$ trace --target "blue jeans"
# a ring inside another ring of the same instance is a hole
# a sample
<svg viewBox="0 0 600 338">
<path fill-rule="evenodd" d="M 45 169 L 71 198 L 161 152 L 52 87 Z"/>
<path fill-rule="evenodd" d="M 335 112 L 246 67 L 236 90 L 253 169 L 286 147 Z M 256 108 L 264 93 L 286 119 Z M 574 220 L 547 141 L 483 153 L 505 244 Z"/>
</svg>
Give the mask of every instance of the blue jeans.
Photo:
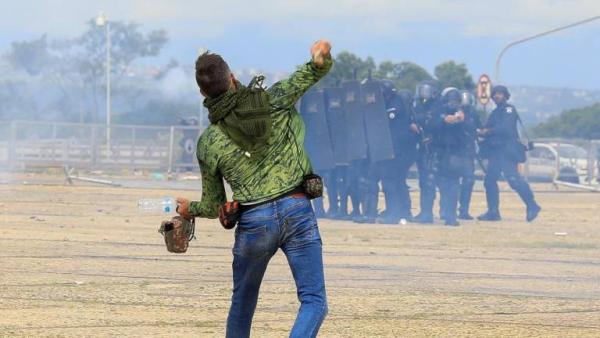
<svg viewBox="0 0 600 338">
<path fill-rule="evenodd" d="M 298 298 L 301 304 L 290 337 L 315 337 L 328 311 L 325 288 L 322 255 L 322 245 L 316 219 L 309 200 L 305 197 L 289 196 L 256 207 L 243 213 L 235 232 L 235 243 L 233 249 L 233 289 L 232 302 L 227 322 L 227 330 L 226 337 L 231 338 L 249 337 L 252 320 L 256 307 L 260 285 L 269 261 L 280 247 L 286 256 L 296 284 Z"/>
</svg>

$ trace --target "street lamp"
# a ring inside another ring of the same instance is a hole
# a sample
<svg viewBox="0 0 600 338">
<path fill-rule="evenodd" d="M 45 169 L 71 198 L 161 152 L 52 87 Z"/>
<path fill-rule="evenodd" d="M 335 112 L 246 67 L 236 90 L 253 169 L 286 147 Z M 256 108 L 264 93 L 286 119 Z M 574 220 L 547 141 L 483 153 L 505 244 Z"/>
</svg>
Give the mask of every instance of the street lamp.
<svg viewBox="0 0 600 338">
<path fill-rule="evenodd" d="M 110 158 L 111 154 L 111 132 L 110 128 L 111 122 L 111 96 L 110 83 L 111 61 L 111 51 L 110 28 L 110 24 L 106 15 L 102 11 L 96 19 L 96 25 L 99 27 L 105 27 L 106 39 L 106 131 L 107 157 Z"/>
<path fill-rule="evenodd" d="M 499 54 L 496 61 L 495 72 L 495 81 L 500 84 L 500 63 L 503 56 L 507 50 L 516 45 L 535 39 L 554 33 L 564 30 L 587 23 L 596 20 L 600 19 L 600 16 L 596 16 L 587 19 L 546 31 L 521 39 L 511 42 L 504 47 Z"/>
</svg>

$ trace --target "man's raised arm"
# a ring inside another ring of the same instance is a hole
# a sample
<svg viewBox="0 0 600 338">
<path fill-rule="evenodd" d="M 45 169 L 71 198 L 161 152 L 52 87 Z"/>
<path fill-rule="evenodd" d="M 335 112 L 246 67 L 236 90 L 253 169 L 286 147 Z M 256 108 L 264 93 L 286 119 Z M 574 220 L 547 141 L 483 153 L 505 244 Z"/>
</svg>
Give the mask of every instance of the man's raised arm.
<svg viewBox="0 0 600 338">
<path fill-rule="evenodd" d="M 310 62 L 306 63 L 293 73 L 289 78 L 276 83 L 268 89 L 270 96 L 270 101 L 272 105 L 282 107 L 289 107 L 295 104 L 302 95 L 313 85 L 326 75 L 332 66 L 331 52 L 331 46 L 329 42 L 325 40 L 320 40 L 315 43 L 311 49 L 312 58 Z"/>
</svg>

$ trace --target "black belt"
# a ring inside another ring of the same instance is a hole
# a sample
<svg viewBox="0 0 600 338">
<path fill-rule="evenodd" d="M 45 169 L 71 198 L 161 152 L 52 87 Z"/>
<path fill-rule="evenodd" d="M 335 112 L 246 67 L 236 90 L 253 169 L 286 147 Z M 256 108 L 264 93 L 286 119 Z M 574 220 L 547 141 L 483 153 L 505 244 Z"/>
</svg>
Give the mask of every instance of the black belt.
<svg viewBox="0 0 600 338">
<path fill-rule="evenodd" d="M 271 199 L 257 203 L 253 204 L 243 205 L 245 204 L 240 204 L 240 210 L 242 213 L 250 210 L 256 207 L 269 203 L 273 202 L 282 198 L 294 195 L 305 196 L 302 186 L 298 186 L 298 187 L 286 192 Z"/>
</svg>

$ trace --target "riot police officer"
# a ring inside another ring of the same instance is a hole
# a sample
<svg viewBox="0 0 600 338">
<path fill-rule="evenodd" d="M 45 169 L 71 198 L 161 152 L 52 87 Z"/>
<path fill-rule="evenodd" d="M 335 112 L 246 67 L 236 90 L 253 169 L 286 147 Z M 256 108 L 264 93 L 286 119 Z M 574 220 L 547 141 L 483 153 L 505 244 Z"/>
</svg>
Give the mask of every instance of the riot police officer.
<svg viewBox="0 0 600 338">
<path fill-rule="evenodd" d="M 363 105 L 365 134 L 367 142 L 367 162 L 362 175 L 359 179 L 358 186 L 361 197 L 362 215 L 353 218 L 353 222 L 364 223 L 375 223 L 377 219 L 378 213 L 379 191 L 380 191 L 379 182 L 381 179 L 381 163 L 386 160 L 393 158 L 393 151 L 391 141 L 391 136 L 388 121 L 379 118 L 386 118 L 385 102 L 382 82 L 371 78 L 370 74 L 361 84 L 361 102 Z"/>
<path fill-rule="evenodd" d="M 414 217 L 414 221 L 420 223 L 433 223 L 433 215 L 432 211 L 435 198 L 436 190 L 435 174 L 433 168 L 434 153 L 431 145 L 433 132 L 432 127 L 432 118 L 435 112 L 438 108 L 438 90 L 436 84 L 431 81 L 424 81 L 417 85 L 414 106 L 414 113 L 415 121 L 419 128 L 420 140 L 418 146 L 417 166 L 419 178 L 420 200 L 420 213 Z"/>
<path fill-rule="evenodd" d="M 449 88 L 443 91 L 441 104 L 432 118 L 432 123 L 434 132 L 433 143 L 434 152 L 436 156 L 436 164 L 434 168 L 438 185 L 440 189 L 440 205 L 441 217 L 445 220 L 445 225 L 452 226 L 458 226 L 457 215 L 457 206 L 459 191 L 459 179 L 464 173 L 468 165 L 468 158 L 465 145 L 466 141 L 465 126 L 465 114 L 461 108 L 461 93 L 455 88 Z"/>
<path fill-rule="evenodd" d="M 332 179 L 332 172 L 335 167 L 335 164 L 330 134 L 327 121 L 327 110 L 324 91 L 313 89 L 306 92 L 300 102 L 300 112 L 307 128 L 305 140 L 305 148 L 311 160 L 312 169 L 323 177 L 323 182 L 328 192 L 332 182 L 335 183 Z M 322 218 L 326 217 L 326 210 L 325 212 L 323 196 L 312 200 L 314 211 L 317 218 Z M 335 204 L 331 200 L 330 204 Z"/>
<path fill-rule="evenodd" d="M 379 167 L 382 186 L 385 199 L 385 210 L 378 216 L 377 223 L 397 224 L 403 218 L 408 220 L 412 219 L 410 195 L 406 181 L 409 168 L 416 160 L 417 154 L 418 130 L 414 122 L 412 114 L 412 96 L 410 91 L 397 91 L 393 82 L 385 79 L 382 83 L 382 89 L 388 117 L 394 152 L 394 159 L 382 161 Z"/>
<path fill-rule="evenodd" d="M 497 182 L 503 174 L 511 188 L 516 191 L 527 207 L 526 216 L 527 221 L 533 221 L 538 215 L 542 208 L 534 200 L 534 195 L 529 185 L 518 172 L 518 164 L 525 161 L 525 150 L 519 139 L 517 124 L 519 118 L 515 107 L 507 102 L 511 97 L 507 87 L 498 85 L 493 87 L 491 95 L 497 107 L 492 112 L 483 128 L 477 132 L 484 139 L 480 147 L 483 157 L 488 158 L 488 166 L 484 181 L 488 209 L 486 213 L 480 215 L 478 219 L 484 221 L 497 221 L 501 219 L 499 208 L 499 191 Z"/>
<path fill-rule="evenodd" d="M 481 122 L 478 114 L 475 108 L 475 99 L 473 94 L 464 89 L 461 93 L 461 108 L 465 116 L 464 124 L 465 142 L 465 153 L 466 159 L 464 171 L 460 179 L 459 210 L 458 219 L 471 220 L 473 219 L 469 212 L 470 204 L 473 188 L 475 181 L 475 165 L 476 151 L 477 129 L 481 128 Z"/>
<path fill-rule="evenodd" d="M 327 185 L 327 194 L 329 202 L 329 208 L 326 214 L 327 218 L 345 220 L 350 219 L 348 212 L 349 185 L 348 178 L 348 170 L 350 163 L 348 156 L 349 143 L 347 130 L 348 128 L 344 102 L 344 90 L 340 87 L 325 88 L 325 94 L 327 123 L 331 140 L 335 167 L 324 180 Z"/>
</svg>

